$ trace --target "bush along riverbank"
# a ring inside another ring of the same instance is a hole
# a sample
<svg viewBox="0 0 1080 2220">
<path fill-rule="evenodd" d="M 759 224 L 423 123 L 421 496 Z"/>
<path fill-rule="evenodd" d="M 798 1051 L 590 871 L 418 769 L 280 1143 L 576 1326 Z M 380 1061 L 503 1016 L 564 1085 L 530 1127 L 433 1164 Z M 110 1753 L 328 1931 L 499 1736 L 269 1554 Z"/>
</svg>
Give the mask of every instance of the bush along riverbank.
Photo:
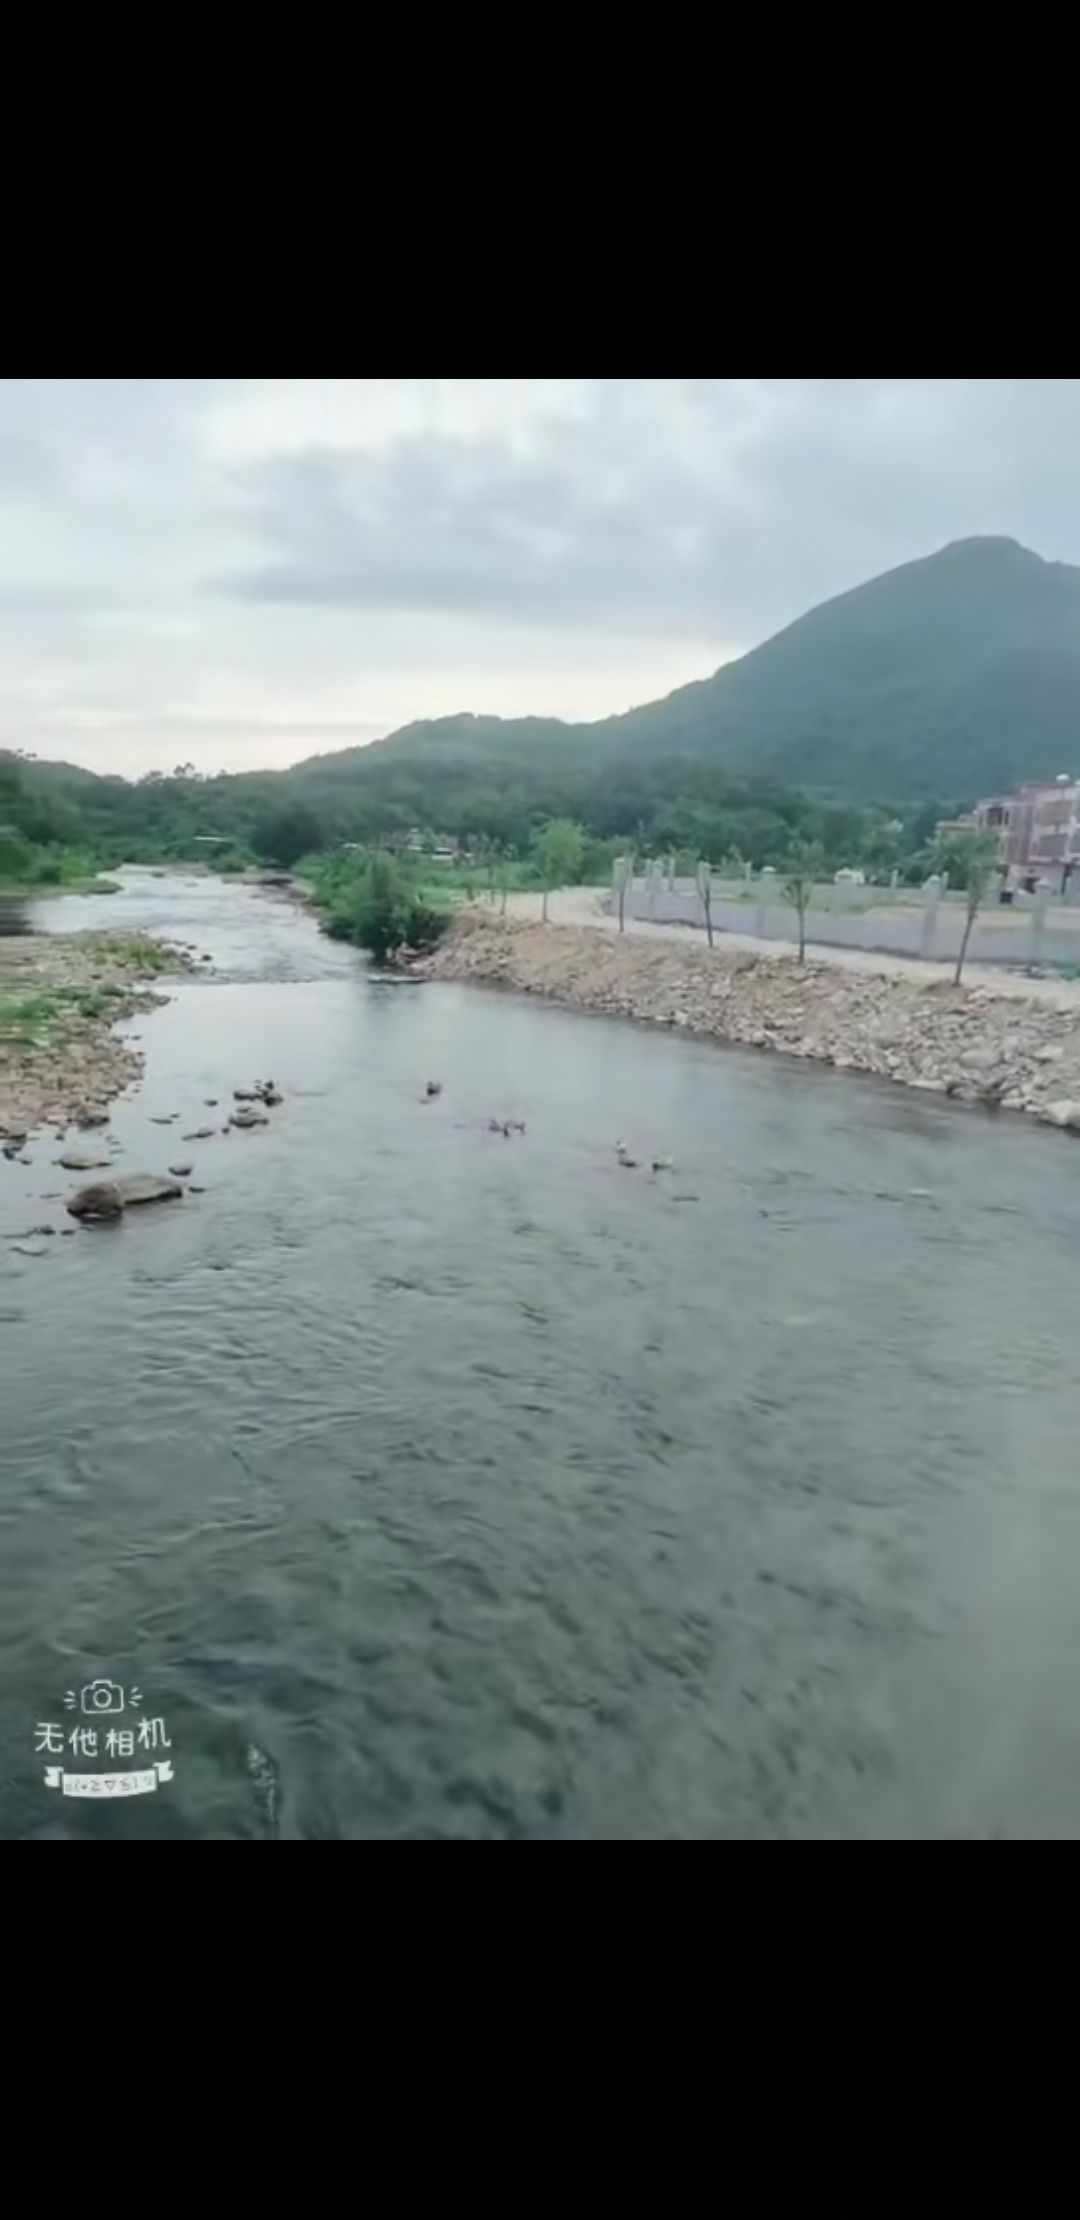
<svg viewBox="0 0 1080 2220">
<path fill-rule="evenodd" d="M 187 954 L 144 935 L 113 935 L 92 932 L 69 936 L 26 935 L 0 940 L 0 1150 L 16 1155 L 23 1139 L 45 1122 L 64 1127 L 85 1117 L 93 1123 L 109 1100 L 139 1076 L 143 1062 L 137 1051 L 114 1037 L 115 1022 L 165 1000 L 149 984 L 163 973 L 191 968 Z"/>
<path fill-rule="evenodd" d="M 370 853 L 339 851 L 332 857 L 313 859 L 304 874 L 324 932 L 365 949 L 379 963 L 406 963 L 433 950 L 450 922 L 451 909 L 433 904 L 413 870 L 388 853 L 376 850 Z"/>
<path fill-rule="evenodd" d="M 743 1046 L 773 1050 L 976 1104 L 1022 1112 L 1080 1136 L 1080 1010 L 1006 995 L 986 986 L 967 987 L 814 963 L 613 935 L 598 930 L 507 921 L 463 911 L 427 968 L 431 977 L 499 985 L 602 1013 L 624 1016 Z"/>
</svg>

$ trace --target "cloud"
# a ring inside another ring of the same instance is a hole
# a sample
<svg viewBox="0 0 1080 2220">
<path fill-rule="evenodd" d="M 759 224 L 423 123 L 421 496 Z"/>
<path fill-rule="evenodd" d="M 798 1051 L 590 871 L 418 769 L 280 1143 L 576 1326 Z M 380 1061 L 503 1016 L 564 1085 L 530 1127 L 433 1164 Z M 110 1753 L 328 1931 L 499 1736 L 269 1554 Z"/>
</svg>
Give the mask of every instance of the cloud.
<svg viewBox="0 0 1080 2220">
<path fill-rule="evenodd" d="M 287 761 L 334 733 L 344 746 L 423 715 L 458 709 L 596 717 L 704 674 L 826 597 L 948 540 L 981 532 L 1014 535 L 1045 554 L 1080 563 L 1080 380 L 893 379 L 415 380 L 10 380 L 0 382 L 0 740 L 135 771 L 175 760 L 177 735 L 203 767 Z"/>
<path fill-rule="evenodd" d="M 1080 558 L 1080 385 L 1074 380 L 1015 381 L 897 380 L 619 381 L 596 386 L 588 412 L 543 422 L 526 448 L 508 438 L 407 431 L 377 449 L 316 445 L 251 464 L 237 486 L 268 558 L 231 580 L 232 592 L 273 603 L 512 616 L 516 621 L 637 632 L 641 626 L 749 645 L 814 602 L 890 565 L 972 532 L 1011 532 Z"/>
</svg>

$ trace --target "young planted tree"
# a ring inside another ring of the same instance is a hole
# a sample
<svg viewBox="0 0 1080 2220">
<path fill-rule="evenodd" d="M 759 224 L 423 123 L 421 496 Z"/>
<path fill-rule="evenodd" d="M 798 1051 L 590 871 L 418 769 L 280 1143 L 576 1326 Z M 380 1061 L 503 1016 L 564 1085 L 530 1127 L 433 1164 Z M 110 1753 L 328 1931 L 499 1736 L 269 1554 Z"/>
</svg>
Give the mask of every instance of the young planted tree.
<svg viewBox="0 0 1080 2220">
<path fill-rule="evenodd" d="M 489 837 L 485 842 L 485 864 L 488 900 L 493 909 L 495 905 L 497 881 L 499 873 L 500 855 L 500 843 Z"/>
<path fill-rule="evenodd" d="M 999 875 L 1000 845 L 997 833 L 989 831 L 955 835 L 939 844 L 938 865 L 947 875 L 949 883 L 965 891 L 967 897 L 964 927 L 954 975 L 954 984 L 959 985 L 973 927 L 980 908 L 993 882 Z"/>
<path fill-rule="evenodd" d="M 542 917 L 547 922 L 549 893 L 560 887 L 577 881 L 581 873 L 586 847 L 586 835 L 582 826 L 570 818 L 552 818 L 546 823 L 534 841 L 534 850 L 543 888 Z"/>
<path fill-rule="evenodd" d="M 711 950 L 714 944 L 711 908 L 712 872 L 711 864 L 703 859 L 697 864 L 697 883 L 707 932 L 708 944 Z"/>
<path fill-rule="evenodd" d="M 506 917 L 508 895 L 515 857 L 515 853 L 512 847 L 505 845 L 499 850 L 498 867 L 501 901 L 500 899 L 500 915 Z"/>
<path fill-rule="evenodd" d="M 797 843 L 790 850 L 788 870 L 783 889 L 784 897 L 796 911 L 798 923 L 798 962 L 805 962 L 806 928 L 806 916 L 811 900 L 815 883 L 821 877 L 825 867 L 824 852 L 818 843 Z"/>
</svg>

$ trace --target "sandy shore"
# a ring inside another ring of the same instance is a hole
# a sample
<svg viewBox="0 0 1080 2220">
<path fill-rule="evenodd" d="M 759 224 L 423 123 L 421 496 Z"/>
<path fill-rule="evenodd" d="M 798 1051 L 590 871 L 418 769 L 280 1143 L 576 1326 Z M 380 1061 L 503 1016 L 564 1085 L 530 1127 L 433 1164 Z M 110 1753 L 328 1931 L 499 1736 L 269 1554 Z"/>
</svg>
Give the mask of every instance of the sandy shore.
<svg viewBox="0 0 1080 2220">
<path fill-rule="evenodd" d="M 534 923 L 479 907 L 462 912 L 429 967 L 429 975 L 536 992 L 583 1009 L 628 1017 L 733 1043 L 809 1059 L 972 1103 L 1026 1113 L 1064 1130 L 1080 1132 L 1080 998 L 1064 989 L 1050 996 L 1033 991 L 1050 982 L 973 979 L 959 988 L 928 966 L 896 968 L 808 959 L 805 965 L 757 942 L 735 950 L 728 935 L 713 949 L 682 931 L 649 928 L 624 936 L 576 924 Z"/>
<path fill-rule="evenodd" d="M 137 1050 L 115 1038 L 115 1022 L 163 1001 L 150 983 L 161 975 L 189 968 L 185 954 L 147 936 L 90 932 L 69 936 L 28 934 L 0 940 L 0 1146 L 13 1155 L 22 1139 L 46 1122 L 65 1130 L 72 1123 L 104 1116 L 109 1101 L 139 1076 L 143 1062 Z"/>
</svg>

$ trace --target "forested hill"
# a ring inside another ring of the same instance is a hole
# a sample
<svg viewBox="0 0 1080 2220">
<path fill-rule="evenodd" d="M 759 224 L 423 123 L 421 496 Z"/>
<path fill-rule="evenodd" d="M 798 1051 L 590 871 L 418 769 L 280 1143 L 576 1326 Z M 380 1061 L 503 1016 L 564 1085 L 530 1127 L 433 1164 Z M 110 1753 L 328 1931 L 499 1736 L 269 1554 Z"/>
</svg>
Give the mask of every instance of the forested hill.
<svg viewBox="0 0 1080 2220">
<path fill-rule="evenodd" d="M 99 779 L 65 766 L 0 760 L 0 877 L 66 868 L 58 854 L 30 857 L 27 849 L 86 849 L 107 857 L 199 854 L 212 841 L 287 861 L 307 847 L 376 841 L 417 828 L 526 853 L 547 818 L 574 817 L 595 841 L 778 862 L 798 839 L 819 841 L 831 861 L 919 867 L 936 817 L 1020 778 L 1080 772 L 1080 569 L 1045 561 L 1011 540 L 962 541 L 823 604 L 735 663 L 655 703 L 591 725 L 460 716 L 413 725 L 370 747 L 309 759 L 288 771 L 203 779 L 190 771 L 140 780 Z"/>
<path fill-rule="evenodd" d="M 767 642 L 704 680 L 617 717 L 586 725 L 462 716 L 409 726 L 372 748 L 313 759 L 290 774 L 311 789 L 386 778 L 389 759 L 441 784 L 453 760 L 472 775 L 532 777 L 541 763 L 555 768 L 692 757 L 725 769 L 886 803 L 909 803 L 932 795 L 969 797 L 1024 778 L 1080 769 L 1080 568 L 1045 561 L 1010 539 L 967 539 L 881 576 L 810 611 Z"/>
</svg>

